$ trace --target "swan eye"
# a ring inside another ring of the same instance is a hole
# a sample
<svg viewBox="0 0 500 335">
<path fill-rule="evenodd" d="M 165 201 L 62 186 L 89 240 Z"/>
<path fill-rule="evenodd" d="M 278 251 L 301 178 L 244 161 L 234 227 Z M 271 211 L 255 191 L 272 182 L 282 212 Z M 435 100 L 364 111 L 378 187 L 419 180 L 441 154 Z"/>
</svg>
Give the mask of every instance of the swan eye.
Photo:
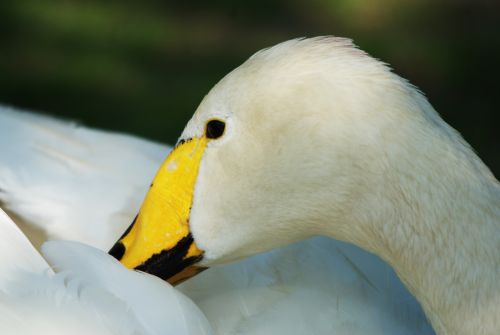
<svg viewBox="0 0 500 335">
<path fill-rule="evenodd" d="M 210 139 L 215 139 L 219 138 L 224 134 L 225 126 L 225 122 L 218 120 L 214 119 L 209 121 L 206 126 L 206 137 Z"/>
</svg>

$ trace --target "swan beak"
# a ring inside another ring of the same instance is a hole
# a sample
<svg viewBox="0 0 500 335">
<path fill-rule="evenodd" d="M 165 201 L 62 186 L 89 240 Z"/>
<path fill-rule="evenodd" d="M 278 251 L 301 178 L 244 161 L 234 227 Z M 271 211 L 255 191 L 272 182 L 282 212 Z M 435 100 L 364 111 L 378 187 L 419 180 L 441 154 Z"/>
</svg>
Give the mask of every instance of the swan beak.
<svg viewBox="0 0 500 335">
<path fill-rule="evenodd" d="M 150 273 L 168 281 L 172 284 L 176 284 L 201 272 L 204 268 L 195 266 L 203 257 L 203 251 L 196 246 L 189 228 L 189 217 L 192 203 L 195 184 L 201 159 L 207 144 L 207 138 L 195 138 L 179 143 L 167 158 L 160 168 L 146 196 L 139 213 L 131 225 L 109 252 L 113 256 L 128 268 Z"/>
</svg>

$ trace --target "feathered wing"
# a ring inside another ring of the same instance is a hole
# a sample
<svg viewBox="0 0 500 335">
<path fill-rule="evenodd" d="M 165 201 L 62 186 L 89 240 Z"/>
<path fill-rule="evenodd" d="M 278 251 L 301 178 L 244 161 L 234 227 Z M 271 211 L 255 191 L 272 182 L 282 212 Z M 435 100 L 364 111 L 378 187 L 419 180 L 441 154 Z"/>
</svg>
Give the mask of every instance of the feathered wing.
<svg viewBox="0 0 500 335">
<path fill-rule="evenodd" d="M 111 335 L 113 332 L 103 331 L 106 327 L 99 326 L 97 322 L 87 323 L 88 327 L 74 327 L 95 317 L 94 311 L 85 304 L 79 304 L 76 291 L 67 289 L 64 278 L 57 279 L 47 263 L 10 218 L 0 208 L 0 334 L 7 335 L 32 335 L 47 334 L 58 335 L 69 334 L 82 335 L 92 333 L 98 335 Z M 84 328 L 88 332 L 83 332 Z M 120 334 L 128 334 L 124 332 Z"/>
<path fill-rule="evenodd" d="M 211 334 L 210 325 L 196 305 L 181 293 L 155 277 L 128 270 L 103 251 L 75 242 L 51 242 L 44 246 L 45 253 L 49 260 L 57 264 L 60 272 L 54 274 L 47 263 L 10 218 L 0 208 L 0 334 L 7 335 L 71 334 L 80 335 L 123 335 L 130 334 L 159 335 L 163 334 L 206 335 Z"/>
<path fill-rule="evenodd" d="M 104 249 L 111 247 L 128 225 L 131 217 L 136 214 L 149 184 L 161 162 L 170 151 L 169 147 L 127 135 L 89 129 L 76 124 L 0 106 L 0 202 L 5 209 L 18 215 L 23 221 L 47 235 L 41 238 L 77 240 Z"/>
<path fill-rule="evenodd" d="M 47 329 L 39 321 L 41 316 L 36 312 L 41 310 L 42 314 L 46 314 L 47 305 L 45 299 L 51 291 L 55 293 L 58 290 L 51 290 L 53 287 L 51 279 L 53 273 L 49 266 L 11 219 L 0 208 L 0 328 L 0 333 L 7 335 L 35 335 L 36 331 L 40 332 Z M 30 314 L 30 320 L 25 319 Z M 56 332 L 50 334 L 62 334 Z"/>
<path fill-rule="evenodd" d="M 55 267 L 59 271 L 68 273 L 91 286 L 98 286 L 119 299 L 126 304 L 127 308 L 135 317 L 148 334 L 159 334 L 207 335 L 212 333 L 208 321 L 196 305 L 179 291 L 160 279 L 150 275 L 129 270 L 124 267 L 116 260 L 101 250 L 77 242 L 59 241 L 52 241 L 44 244 L 42 249 L 45 256 Z"/>
</svg>

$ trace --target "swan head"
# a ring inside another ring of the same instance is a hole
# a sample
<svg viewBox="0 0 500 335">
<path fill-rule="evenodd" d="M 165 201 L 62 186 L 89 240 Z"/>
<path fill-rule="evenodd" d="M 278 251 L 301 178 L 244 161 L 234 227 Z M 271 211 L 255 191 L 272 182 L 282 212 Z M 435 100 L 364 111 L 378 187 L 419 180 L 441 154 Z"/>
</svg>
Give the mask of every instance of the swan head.
<svg viewBox="0 0 500 335">
<path fill-rule="evenodd" d="M 426 101 L 412 86 L 389 70 L 386 66 L 355 47 L 350 40 L 330 37 L 291 40 L 257 53 L 221 80 L 203 100 L 182 134 L 176 147 L 159 170 L 136 221 L 110 252 L 127 266 L 156 274 L 165 279 L 194 264 L 204 267 L 233 261 L 314 235 L 326 234 L 355 243 L 369 249 L 374 249 L 373 231 L 362 219 L 376 201 L 377 193 L 372 189 L 398 149 L 395 144 L 403 146 L 415 123 L 426 122 L 437 117 Z"/>
</svg>

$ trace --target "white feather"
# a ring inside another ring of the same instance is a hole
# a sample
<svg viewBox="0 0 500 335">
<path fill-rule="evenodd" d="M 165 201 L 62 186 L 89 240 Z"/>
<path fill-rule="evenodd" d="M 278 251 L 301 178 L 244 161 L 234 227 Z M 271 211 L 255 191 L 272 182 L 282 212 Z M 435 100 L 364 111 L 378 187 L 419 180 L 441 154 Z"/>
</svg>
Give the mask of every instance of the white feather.
<svg viewBox="0 0 500 335">
<path fill-rule="evenodd" d="M 110 294 L 118 298 L 124 302 L 128 310 L 138 321 L 149 334 L 162 334 L 166 332 L 172 334 L 198 334 L 202 335 L 211 334 L 210 327 L 207 320 L 195 304 L 172 286 L 156 277 L 146 274 L 132 271 L 125 268 L 116 260 L 102 251 L 76 242 L 51 241 L 43 244 L 43 253 L 56 268 L 68 273 L 90 286 L 97 286 L 103 288 Z M 104 309 L 103 316 L 108 312 Z"/>
<path fill-rule="evenodd" d="M 126 135 L 89 129 L 70 122 L 64 122 L 30 113 L 15 111 L 10 108 L 0 106 L 0 202 L 4 203 L 4 208 L 18 214 L 29 224 L 42 229 L 50 239 L 66 239 L 77 240 L 104 249 L 111 247 L 112 243 L 121 235 L 128 225 L 127 221 L 138 211 L 138 207 L 145 194 L 146 186 L 152 179 L 159 163 L 171 149 L 168 147 Z"/>
<path fill-rule="evenodd" d="M 212 268 L 181 285 L 180 289 L 191 297 L 204 312 L 218 334 L 274 334 L 278 333 L 293 334 L 434 334 L 418 304 L 401 283 L 391 268 L 377 257 L 349 244 L 322 237 L 317 237 L 250 258 L 234 264 Z"/>
<path fill-rule="evenodd" d="M 1 240 L 0 245 L 0 287 L 4 286 L 7 282 L 14 280 L 16 273 L 20 271 L 40 273 L 51 273 L 50 267 L 35 249 L 24 235 L 0 207 L 0 236 Z"/>
<path fill-rule="evenodd" d="M 0 269 L 0 334 L 5 335 L 75 334 L 118 335 L 129 335 L 142 334 L 146 335 L 175 334 L 197 335 L 211 334 L 210 326 L 200 310 L 189 299 L 169 285 L 154 277 L 126 269 L 113 258 L 102 251 L 76 242 L 48 242 L 43 248 L 48 259 L 57 265 L 58 272 L 54 274 L 47 264 L 10 219 L 0 210 Z"/>
</svg>

